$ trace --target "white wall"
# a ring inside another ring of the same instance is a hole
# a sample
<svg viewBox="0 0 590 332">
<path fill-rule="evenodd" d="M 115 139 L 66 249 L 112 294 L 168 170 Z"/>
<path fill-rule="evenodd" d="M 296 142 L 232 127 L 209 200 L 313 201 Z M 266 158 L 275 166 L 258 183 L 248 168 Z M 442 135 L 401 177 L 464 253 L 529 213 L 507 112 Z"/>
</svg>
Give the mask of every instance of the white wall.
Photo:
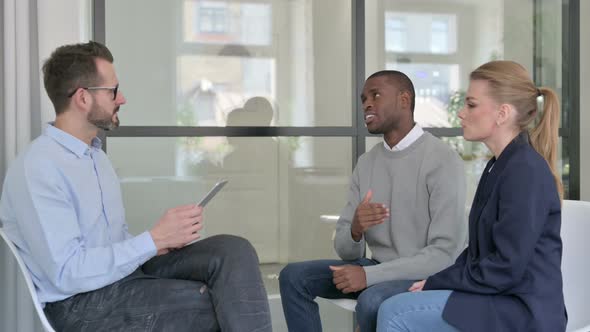
<svg viewBox="0 0 590 332">
<path fill-rule="evenodd" d="M 587 60 L 590 56 L 590 46 L 588 42 L 590 39 L 590 12 L 590 1 L 580 1 L 580 163 L 581 175 L 580 173 L 581 200 L 590 201 L 590 153 L 589 149 L 590 135 L 590 113 L 589 109 L 590 99 L 590 65 Z"/>
<path fill-rule="evenodd" d="M 90 17 L 88 13 L 90 0 L 80 0 L 28 1 L 16 0 L 14 1 L 0 1 L 0 32 L 7 42 L 0 50 L 0 65 L 10 65 L 15 67 L 4 67 L 11 70 L 13 77 L 2 77 L 2 84 L 12 88 L 10 91 L 5 90 L 6 95 L 0 97 L 0 104 L 7 100 L 14 100 L 18 107 L 10 107 L 6 109 L 0 109 L 0 117 L 6 117 L 7 121 L 0 123 L 0 141 L 7 151 L 0 150 L 0 159 L 12 159 L 14 152 L 18 152 L 30 139 L 29 126 L 33 136 L 39 135 L 38 131 L 44 123 L 54 119 L 55 113 L 43 87 L 40 68 L 53 49 L 63 44 L 77 42 L 88 38 Z M 6 246 L 0 244 L 0 331 L 42 331 L 40 322 L 36 316 L 24 280 L 18 272 L 16 263 Z M 8 128 L 19 132 L 17 141 L 5 140 L 4 133 Z M 19 60 L 16 65 L 12 62 L 4 62 L 4 57 L 7 53 Z M 38 75 L 38 82 L 28 82 L 29 78 Z M 14 121 L 15 111 L 24 121 Z M 39 64 L 29 66 L 29 55 L 33 62 Z M 14 90 L 15 85 L 14 76 L 19 86 Z M 4 172 L 3 165 L 0 165 L 0 172 Z M 39 106 L 42 111 L 38 117 Z M 11 80 L 4 83 L 4 79 Z M 12 113 L 9 118 L 8 112 Z"/>
<path fill-rule="evenodd" d="M 91 7 L 90 0 L 55 0 L 51 1 L 37 1 L 38 15 L 38 32 L 39 70 L 41 70 L 44 61 L 50 56 L 51 52 L 59 46 L 66 44 L 86 41 L 90 38 L 91 32 Z M 42 123 L 54 120 L 55 114 L 53 107 L 43 87 L 42 74 L 40 74 L 41 100 L 41 119 Z"/>
</svg>

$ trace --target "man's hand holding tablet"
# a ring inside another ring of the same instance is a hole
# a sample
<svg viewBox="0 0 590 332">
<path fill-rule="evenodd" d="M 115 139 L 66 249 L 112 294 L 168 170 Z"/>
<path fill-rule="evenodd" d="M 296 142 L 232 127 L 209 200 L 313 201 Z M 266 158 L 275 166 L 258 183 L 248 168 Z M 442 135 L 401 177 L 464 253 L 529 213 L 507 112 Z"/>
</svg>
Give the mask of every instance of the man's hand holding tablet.
<svg viewBox="0 0 590 332">
<path fill-rule="evenodd" d="M 201 200 L 197 205 L 199 207 L 204 208 L 211 199 L 223 188 L 228 181 L 229 180 L 219 180 L 212 188 Z M 187 246 L 197 241 L 200 237 L 196 239 L 191 241 L 184 246 Z"/>
</svg>

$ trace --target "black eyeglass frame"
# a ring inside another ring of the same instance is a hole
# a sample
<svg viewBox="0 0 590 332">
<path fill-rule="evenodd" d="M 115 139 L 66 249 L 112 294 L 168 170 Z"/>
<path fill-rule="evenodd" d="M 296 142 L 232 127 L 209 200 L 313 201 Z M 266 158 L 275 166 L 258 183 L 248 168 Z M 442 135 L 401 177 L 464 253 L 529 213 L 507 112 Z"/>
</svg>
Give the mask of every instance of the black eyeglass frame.
<svg viewBox="0 0 590 332">
<path fill-rule="evenodd" d="M 119 87 L 119 84 L 115 85 L 117 86 L 111 87 L 105 87 L 101 86 L 95 87 L 81 87 L 75 88 L 69 95 L 68 93 L 68 98 L 70 98 L 79 90 L 77 89 L 92 90 L 109 90 L 113 91 L 113 100 L 116 100 Z"/>
</svg>

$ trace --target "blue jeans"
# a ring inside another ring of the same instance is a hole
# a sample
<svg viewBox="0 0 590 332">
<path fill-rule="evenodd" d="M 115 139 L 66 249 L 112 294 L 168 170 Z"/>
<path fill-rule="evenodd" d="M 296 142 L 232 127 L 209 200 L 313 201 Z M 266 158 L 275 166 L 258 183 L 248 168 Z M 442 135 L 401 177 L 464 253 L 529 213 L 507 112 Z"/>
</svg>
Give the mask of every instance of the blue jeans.
<svg viewBox="0 0 590 332">
<path fill-rule="evenodd" d="M 458 330 L 446 322 L 442 317 L 442 312 L 451 293 L 449 290 L 434 290 L 432 291 L 424 291 L 412 293 L 399 294 L 383 302 L 378 313 L 377 332 L 416 332 L 421 331 L 454 332 L 458 332 Z"/>
<path fill-rule="evenodd" d="M 47 304 L 44 310 L 56 331 L 172 331 L 176 332 L 201 331 L 272 331 L 270 313 L 266 292 L 261 279 L 257 256 L 254 249 L 248 241 L 239 237 L 228 235 L 220 235 L 207 238 L 185 247 L 151 259 L 130 275 L 114 283 L 94 291 L 78 294 L 64 300 Z"/>
<path fill-rule="evenodd" d="M 322 331 L 318 305 L 314 300 L 317 297 L 331 299 L 346 298 L 357 299 L 356 313 L 361 332 L 375 331 L 376 326 L 378 309 L 382 302 L 392 296 L 407 291 L 413 281 L 393 281 L 376 284 L 360 292 L 345 294 L 336 288 L 332 280 L 333 276 L 329 266 L 335 266 L 349 264 L 364 266 L 375 265 L 379 262 L 364 258 L 353 261 L 329 260 L 321 260 L 293 263 L 289 264 L 281 271 L 279 279 L 282 305 L 289 331 L 294 332 L 303 331 L 307 332 Z"/>
</svg>

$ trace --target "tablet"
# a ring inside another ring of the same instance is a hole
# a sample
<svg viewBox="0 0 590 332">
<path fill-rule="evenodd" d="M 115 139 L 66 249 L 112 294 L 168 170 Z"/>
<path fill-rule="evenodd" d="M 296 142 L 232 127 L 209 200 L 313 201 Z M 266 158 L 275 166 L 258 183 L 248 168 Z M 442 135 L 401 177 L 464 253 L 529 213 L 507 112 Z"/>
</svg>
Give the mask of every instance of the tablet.
<svg viewBox="0 0 590 332">
<path fill-rule="evenodd" d="M 205 207 L 208 202 L 223 188 L 228 181 L 229 180 L 221 180 L 215 184 L 212 188 L 201 200 L 198 204 L 198 206 L 203 207 Z M 194 243 L 201 239 L 201 238 L 192 241 L 184 245 L 186 246 Z M 203 234 L 202 230 L 201 230 L 200 234 Z"/>
<path fill-rule="evenodd" d="M 205 207 L 210 200 L 223 188 L 228 181 L 229 180 L 221 180 L 215 184 L 212 188 L 201 200 L 197 205 L 201 207 Z"/>
</svg>

